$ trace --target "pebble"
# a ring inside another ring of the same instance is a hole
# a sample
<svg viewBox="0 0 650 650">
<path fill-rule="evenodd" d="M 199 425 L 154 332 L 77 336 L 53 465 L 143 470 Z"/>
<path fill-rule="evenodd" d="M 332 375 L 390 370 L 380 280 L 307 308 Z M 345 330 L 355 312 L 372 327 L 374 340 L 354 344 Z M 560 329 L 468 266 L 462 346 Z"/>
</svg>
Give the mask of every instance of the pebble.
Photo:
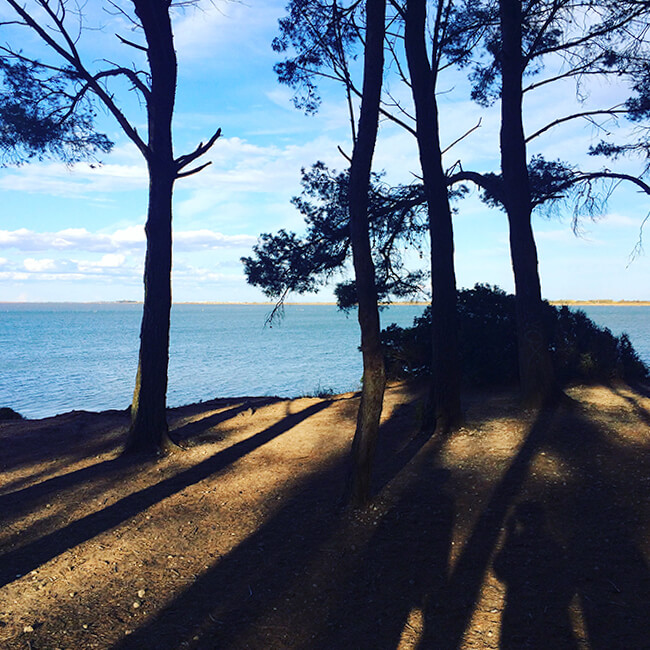
<svg viewBox="0 0 650 650">
<path fill-rule="evenodd" d="M 29 625 L 25 625 L 27 626 L 24 626 L 23 631 L 25 633 L 30 633 L 34 631 L 34 630 L 33 626 Z"/>
<path fill-rule="evenodd" d="M 137 593 L 137 594 L 139 598 L 144 598 L 146 592 L 145 589 L 140 589 Z"/>
<path fill-rule="evenodd" d="M 133 602 L 132 607 L 135 609 L 139 608 L 141 606 L 141 602 L 138 600 L 137 600 Z"/>
</svg>

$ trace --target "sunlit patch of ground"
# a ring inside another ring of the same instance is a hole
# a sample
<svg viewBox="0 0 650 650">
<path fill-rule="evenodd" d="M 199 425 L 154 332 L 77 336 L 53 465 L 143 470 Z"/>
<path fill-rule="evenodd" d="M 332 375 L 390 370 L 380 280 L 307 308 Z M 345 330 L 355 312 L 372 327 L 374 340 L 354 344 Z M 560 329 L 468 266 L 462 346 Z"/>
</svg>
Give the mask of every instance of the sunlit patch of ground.
<svg viewBox="0 0 650 650">
<path fill-rule="evenodd" d="M 155 461 L 120 458 L 119 452 L 128 424 L 126 413 L 73 413 L 45 420 L 0 423 L 1 464 L 0 493 L 0 647 L 7 648 L 472 648 L 526 647 L 527 639 L 536 638 L 537 647 L 644 647 L 650 600 L 649 550 L 650 399 L 628 387 L 572 387 L 568 392 L 575 402 L 544 413 L 519 410 L 513 393 L 469 395 L 465 425 L 446 439 L 428 439 L 419 432 L 424 391 L 397 384 L 387 392 L 372 503 L 360 512 L 340 508 L 358 402 L 353 394 L 328 398 L 219 400 L 169 411 L 172 434 L 186 450 Z"/>
</svg>

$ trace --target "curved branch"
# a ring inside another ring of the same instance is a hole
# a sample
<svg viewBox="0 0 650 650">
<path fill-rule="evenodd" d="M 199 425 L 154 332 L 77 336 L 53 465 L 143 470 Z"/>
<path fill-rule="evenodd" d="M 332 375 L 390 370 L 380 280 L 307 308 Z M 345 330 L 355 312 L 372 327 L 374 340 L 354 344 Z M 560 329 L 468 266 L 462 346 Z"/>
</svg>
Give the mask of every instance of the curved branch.
<svg viewBox="0 0 650 650">
<path fill-rule="evenodd" d="M 145 98 L 145 100 L 148 100 L 150 96 L 150 90 L 146 84 L 140 79 L 135 71 L 128 68 L 120 67 L 116 67 L 111 69 L 99 72 L 93 76 L 94 81 L 98 81 L 103 78 L 121 76 L 126 76 L 136 89 L 140 91 Z"/>
<path fill-rule="evenodd" d="M 619 104 L 609 109 L 589 111 L 582 112 L 566 116 L 555 120 L 546 125 L 526 138 L 526 143 L 527 143 L 549 130 L 562 123 L 583 117 L 584 118 L 595 115 L 608 115 L 612 116 L 620 114 L 625 114 L 629 112 L 625 109 L 618 109 L 623 104 Z"/>
<path fill-rule="evenodd" d="M 490 176 L 476 172 L 470 171 L 462 170 L 446 178 L 449 187 L 457 183 L 467 181 L 471 182 L 489 193 L 502 202 L 502 183 L 499 177 L 494 176 Z"/>
<path fill-rule="evenodd" d="M 608 171 L 580 173 L 567 183 L 567 186 L 576 184 L 580 182 L 602 179 L 624 180 L 632 183 L 636 185 L 645 193 L 650 196 L 650 185 L 639 178 L 629 174 L 619 173 Z"/>
<path fill-rule="evenodd" d="M 177 178 L 184 175 L 188 175 L 191 173 L 195 173 L 207 165 L 204 165 L 198 169 L 187 173 L 189 174 L 180 174 L 179 172 L 185 167 L 209 151 L 216 141 L 222 134 L 221 127 L 214 134 L 206 143 L 200 142 L 194 151 L 188 154 L 179 157 L 174 160 L 176 167 Z"/>
<path fill-rule="evenodd" d="M 213 163 L 209 161 L 196 168 L 183 172 L 177 172 L 176 177 L 177 179 L 187 177 L 198 173 Z"/>
</svg>

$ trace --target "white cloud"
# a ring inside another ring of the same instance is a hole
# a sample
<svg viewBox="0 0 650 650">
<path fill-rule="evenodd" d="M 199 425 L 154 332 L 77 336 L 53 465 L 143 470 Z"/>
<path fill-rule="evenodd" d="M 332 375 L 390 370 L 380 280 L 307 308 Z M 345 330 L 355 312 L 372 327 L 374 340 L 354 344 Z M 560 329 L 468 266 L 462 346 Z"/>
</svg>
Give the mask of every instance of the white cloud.
<svg viewBox="0 0 650 650">
<path fill-rule="evenodd" d="M 617 213 L 611 213 L 598 220 L 598 225 L 600 226 L 613 227 L 617 229 L 622 228 L 629 228 L 638 229 L 641 225 L 641 219 Z"/>
<path fill-rule="evenodd" d="M 7 270 L 0 272 L 0 281 L 76 281 L 89 280 L 101 282 L 110 282 L 117 281 L 129 284 L 140 283 L 142 274 L 142 260 L 131 262 L 123 255 L 108 254 L 97 260 L 83 260 L 60 258 L 56 259 L 48 258 L 27 258 L 19 262 L 9 262 L 3 267 Z"/>
<path fill-rule="evenodd" d="M 250 247 L 256 242 L 256 238 L 248 235 L 240 235 L 230 236 L 215 232 L 205 229 L 200 230 L 180 232 L 174 235 L 174 240 L 175 248 L 180 251 L 192 251 L 205 249 Z"/>
<path fill-rule="evenodd" d="M 49 259 L 41 259 L 39 260 L 31 258 L 26 258 L 23 263 L 26 270 L 33 273 L 39 273 L 47 271 L 51 271 L 55 269 L 56 265 L 55 260 Z"/>
<path fill-rule="evenodd" d="M 107 254 L 97 261 L 86 261 L 78 263 L 80 270 L 109 269 L 115 269 L 124 266 L 126 258 L 123 254 Z"/>
<path fill-rule="evenodd" d="M 276 20 L 284 13 L 285 1 L 276 2 L 255 0 L 251 3 L 237 2 L 225 2 L 221 0 L 199 2 L 199 7 L 191 7 L 174 15 L 174 40 L 180 64 L 198 61 L 204 66 L 215 60 L 215 55 L 223 56 L 236 47 L 238 56 L 243 58 L 242 50 L 262 50 L 265 54 L 270 51 L 270 43 L 275 31 Z M 208 51 L 211 56 L 206 58 Z"/>
<path fill-rule="evenodd" d="M 19 229 L 14 231 L 0 230 L 0 248 L 28 251 L 54 251 L 73 250 L 100 253 L 109 253 L 102 258 L 104 266 L 120 263 L 124 253 L 143 249 L 145 242 L 144 230 L 142 226 L 132 226 L 116 231 L 112 234 L 92 233 L 83 228 L 62 230 L 57 232 L 36 232 L 26 229 Z M 174 240 L 178 249 L 187 252 L 210 249 L 237 248 L 247 248 L 255 244 L 256 238 L 249 235 L 227 235 L 207 229 L 190 231 L 179 231 L 174 234 Z"/>
<path fill-rule="evenodd" d="M 113 163 L 101 165 L 91 165 L 87 163 L 81 163 L 70 166 L 60 163 L 34 163 L 16 169 L 5 170 L 0 180 L 0 189 L 31 193 L 41 193 L 53 196 L 71 198 L 89 197 L 95 200 L 104 198 L 96 195 L 119 191 L 127 191 L 146 188 L 148 184 L 146 166 Z"/>
</svg>

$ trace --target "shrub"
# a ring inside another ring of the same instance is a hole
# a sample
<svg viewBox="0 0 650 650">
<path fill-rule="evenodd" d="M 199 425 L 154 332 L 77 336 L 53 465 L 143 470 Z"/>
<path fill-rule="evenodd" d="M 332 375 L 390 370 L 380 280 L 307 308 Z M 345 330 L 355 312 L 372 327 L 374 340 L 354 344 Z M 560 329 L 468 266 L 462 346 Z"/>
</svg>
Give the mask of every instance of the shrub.
<svg viewBox="0 0 650 650">
<path fill-rule="evenodd" d="M 21 414 L 8 407 L 2 407 L 0 410 L 0 421 L 19 420 L 25 419 Z"/>
<path fill-rule="evenodd" d="M 472 289 L 458 291 L 459 337 L 463 382 L 470 386 L 510 385 L 517 382 L 518 368 L 515 297 L 498 288 L 488 285 L 478 284 Z M 556 374 L 561 382 L 607 382 L 617 378 L 633 381 L 643 381 L 649 377 L 648 368 L 637 355 L 626 334 L 616 337 L 606 328 L 599 327 L 581 311 L 573 311 L 566 307 L 557 308 L 545 302 L 543 315 L 550 339 L 550 350 Z M 431 311 L 428 307 L 421 317 L 415 318 L 413 328 L 401 328 L 393 324 L 382 332 L 388 376 L 392 378 L 418 377 L 430 374 L 431 346 Z"/>
</svg>

